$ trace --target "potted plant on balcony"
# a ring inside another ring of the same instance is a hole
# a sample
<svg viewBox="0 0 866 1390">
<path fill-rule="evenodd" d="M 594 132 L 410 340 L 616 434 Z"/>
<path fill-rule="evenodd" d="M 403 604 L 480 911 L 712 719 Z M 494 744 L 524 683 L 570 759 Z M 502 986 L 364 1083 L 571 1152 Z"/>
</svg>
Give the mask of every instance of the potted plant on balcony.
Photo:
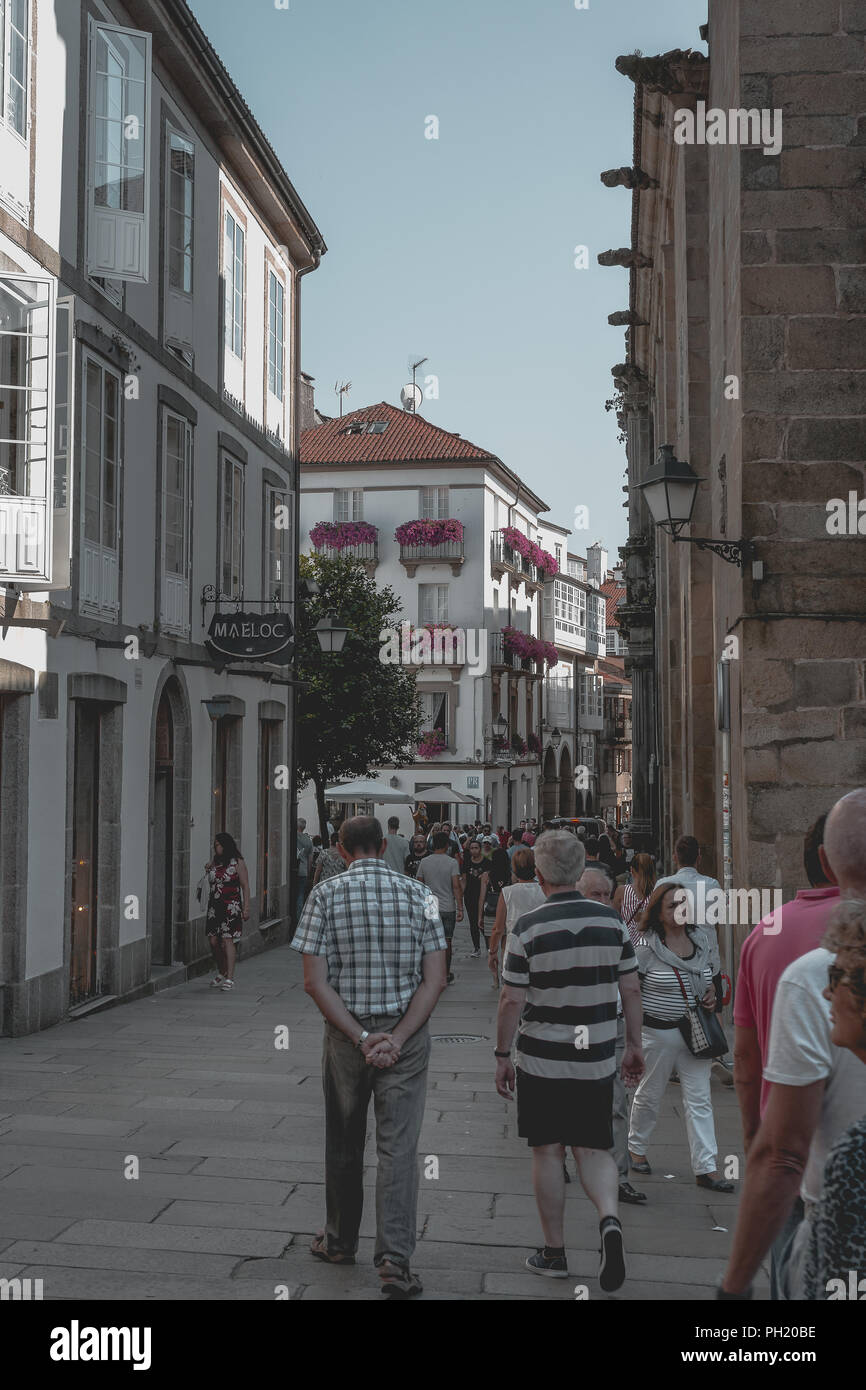
<svg viewBox="0 0 866 1390">
<path fill-rule="evenodd" d="M 311 529 L 310 536 L 312 545 L 318 550 L 326 549 L 340 551 L 356 545 L 376 543 L 377 537 L 377 528 L 370 523 L 361 521 L 349 522 L 334 522 L 320 521 Z"/>
<path fill-rule="evenodd" d="M 454 518 L 436 520 L 417 519 L 402 524 L 395 530 L 395 538 L 400 545 L 406 547 L 438 547 L 445 544 L 463 542 L 463 524 Z"/>
<path fill-rule="evenodd" d="M 510 746 L 512 751 L 519 757 L 524 757 L 527 753 L 528 749 L 525 741 L 519 734 L 515 733 L 512 737 Z"/>
<path fill-rule="evenodd" d="M 558 572 L 558 566 L 554 556 L 540 547 L 517 529 L 512 527 L 506 527 L 501 530 L 505 543 L 524 558 L 532 563 L 545 574 L 552 575 Z"/>
<path fill-rule="evenodd" d="M 444 732 L 440 727 L 424 733 L 418 745 L 418 753 L 421 758 L 432 759 L 440 755 L 445 749 L 446 744 Z"/>
<path fill-rule="evenodd" d="M 542 745 L 539 736 L 533 732 L 530 732 L 526 740 L 528 752 L 535 758 L 540 758 L 542 751 Z"/>
</svg>

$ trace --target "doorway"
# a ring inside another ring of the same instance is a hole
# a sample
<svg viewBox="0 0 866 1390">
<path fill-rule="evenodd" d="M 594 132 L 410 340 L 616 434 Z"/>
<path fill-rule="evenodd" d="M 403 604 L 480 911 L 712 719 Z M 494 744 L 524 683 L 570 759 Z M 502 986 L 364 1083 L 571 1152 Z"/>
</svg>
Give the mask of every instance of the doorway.
<svg viewBox="0 0 866 1390">
<path fill-rule="evenodd" d="M 99 755 L 101 714 L 99 704 L 85 700 L 76 700 L 74 719 L 74 753 L 72 831 L 70 1003 L 74 1006 L 94 997 L 99 991 L 97 971 L 97 897 L 99 845 L 98 840 L 98 802 L 100 759 Z"/>
</svg>

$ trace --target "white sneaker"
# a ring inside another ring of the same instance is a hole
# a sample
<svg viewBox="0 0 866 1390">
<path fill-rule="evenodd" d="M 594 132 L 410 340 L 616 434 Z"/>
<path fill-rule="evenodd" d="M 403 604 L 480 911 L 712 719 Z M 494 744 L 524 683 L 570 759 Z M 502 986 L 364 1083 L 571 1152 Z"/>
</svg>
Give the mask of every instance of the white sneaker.
<svg viewBox="0 0 866 1390">
<path fill-rule="evenodd" d="M 235 987 L 235 981 L 224 977 L 219 987 L 224 991 L 232 991 Z"/>
<path fill-rule="evenodd" d="M 475 950 L 470 953 L 470 958 L 477 959 L 480 955 L 480 950 Z"/>
<path fill-rule="evenodd" d="M 215 988 L 220 987 L 224 980 L 224 977 L 218 972 L 213 978 L 210 983 L 210 988 Z"/>
</svg>

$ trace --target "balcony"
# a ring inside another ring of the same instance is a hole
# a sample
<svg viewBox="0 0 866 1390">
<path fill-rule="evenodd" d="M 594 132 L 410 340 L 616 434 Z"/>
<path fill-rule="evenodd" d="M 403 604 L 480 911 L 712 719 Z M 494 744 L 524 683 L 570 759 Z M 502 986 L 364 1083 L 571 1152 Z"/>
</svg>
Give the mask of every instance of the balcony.
<svg viewBox="0 0 866 1390">
<path fill-rule="evenodd" d="M 632 738 L 632 724 L 630 719 L 605 719 L 604 726 L 604 740 L 608 743 L 630 743 Z"/>
<path fill-rule="evenodd" d="M 491 538 L 491 571 L 494 578 L 500 578 L 506 573 L 510 573 L 526 585 L 527 590 L 542 590 L 545 580 L 545 575 L 532 561 L 521 555 L 507 542 L 501 531 L 493 534 Z"/>
<path fill-rule="evenodd" d="M 368 523 L 351 522 L 324 523 L 319 521 L 311 530 L 310 537 L 314 553 L 330 555 L 337 554 L 356 561 L 363 567 L 368 575 L 372 577 L 379 563 L 378 540 L 378 528 Z M 364 538 L 354 538 L 360 534 Z"/>
<path fill-rule="evenodd" d="M 530 658 L 521 658 L 514 652 L 506 648 L 503 633 L 499 632 L 490 633 L 490 662 L 492 668 L 511 670 L 522 672 L 534 672 L 536 663 Z"/>
<path fill-rule="evenodd" d="M 463 524 L 453 519 L 436 521 L 428 519 L 418 519 L 401 524 L 394 535 L 400 546 L 399 561 L 404 565 L 408 577 L 413 577 L 419 564 L 448 564 L 453 575 L 459 574 L 465 560 L 464 551 Z"/>
</svg>

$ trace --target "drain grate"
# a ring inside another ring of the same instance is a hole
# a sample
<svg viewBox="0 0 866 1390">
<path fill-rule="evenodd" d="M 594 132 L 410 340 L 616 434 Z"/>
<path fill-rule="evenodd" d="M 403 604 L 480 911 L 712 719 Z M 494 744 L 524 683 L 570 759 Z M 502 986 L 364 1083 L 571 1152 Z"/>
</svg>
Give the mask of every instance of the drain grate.
<svg viewBox="0 0 866 1390">
<path fill-rule="evenodd" d="M 445 1044 L 449 1045 L 454 1044 L 468 1044 L 481 1042 L 486 1040 L 484 1035 L 466 1034 L 450 1034 L 446 1035 L 431 1035 L 431 1041 L 435 1043 Z"/>
</svg>

